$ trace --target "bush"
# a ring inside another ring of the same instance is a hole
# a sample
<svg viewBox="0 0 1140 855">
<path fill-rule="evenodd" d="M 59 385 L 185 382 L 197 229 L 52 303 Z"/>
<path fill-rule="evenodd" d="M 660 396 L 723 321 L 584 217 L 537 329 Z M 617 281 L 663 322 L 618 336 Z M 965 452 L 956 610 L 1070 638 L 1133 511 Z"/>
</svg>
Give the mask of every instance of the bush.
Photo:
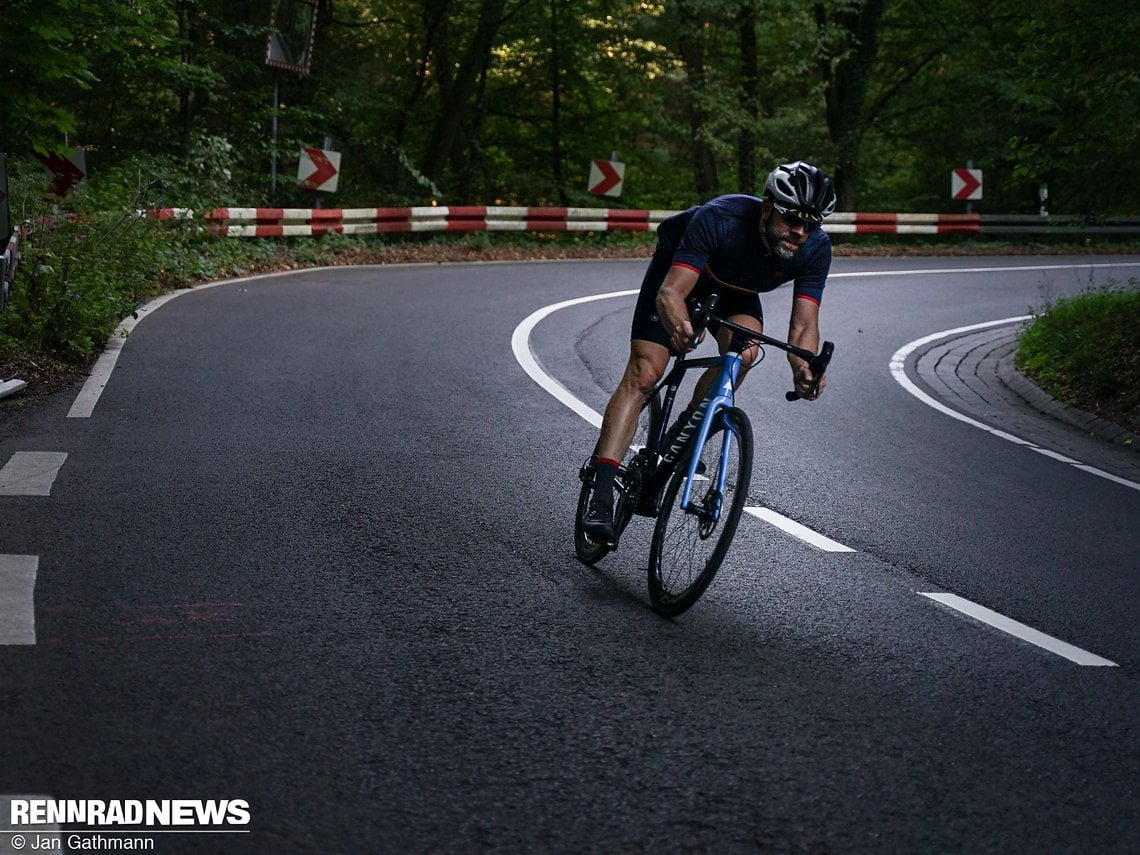
<svg viewBox="0 0 1140 855">
<path fill-rule="evenodd" d="M 1098 414 L 1132 430 L 1140 430 L 1140 281 L 1132 278 L 1127 287 L 1114 285 L 1051 302 L 1035 315 L 1033 323 L 1020 338 L 1016 366 L 1054 397 L 1078 407 Z"/>
</svg>

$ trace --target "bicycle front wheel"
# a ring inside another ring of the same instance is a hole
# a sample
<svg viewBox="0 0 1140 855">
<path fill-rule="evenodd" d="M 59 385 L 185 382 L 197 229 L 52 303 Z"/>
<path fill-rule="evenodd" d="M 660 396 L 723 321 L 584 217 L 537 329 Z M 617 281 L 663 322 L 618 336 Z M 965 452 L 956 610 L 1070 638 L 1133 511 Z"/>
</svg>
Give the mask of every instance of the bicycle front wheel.
<svg viewBox="0 0 1140 855">
<path fill-rule="evenodd" d="M 687 452 L 666 490 L 654 533 L 650 555 L 648 581 L 650 601 L 655 611 L 667 616 L 678 615 L 693 605 L 706 589 L 720 567 L 731 543 L 746 503 L 752 468 L 753 438 L 750 423 L 743 411 L 732 407 L 719 413 L 701 453 L 701 464 L 695 477 L 688 510 L 680 508 L 692 448 Z"/>
</svg>

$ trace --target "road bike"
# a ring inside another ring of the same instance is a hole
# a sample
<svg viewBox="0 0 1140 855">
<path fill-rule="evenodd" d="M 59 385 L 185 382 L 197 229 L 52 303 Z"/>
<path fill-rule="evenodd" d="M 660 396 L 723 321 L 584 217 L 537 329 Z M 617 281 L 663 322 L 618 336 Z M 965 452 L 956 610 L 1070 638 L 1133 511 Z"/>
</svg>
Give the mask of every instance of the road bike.
<svg viewBox="0 0 1140 855">
<path fill-rule="evenodd" d="M 734 395 L 743 362 L 743 353 L 755 345 L 762 349 L 756 363 L 762 362 L 765 344 L 808 361 L 814 378 L 813 396 L 833 355 L 834 343 L 824 341 L 818 354 L 740 326 L 716 315 L 717 294 L 691 308 L 695 347 L 707 326 L 731 331 L 731 342 L 723 355 L 693 359 L 681 353 L 642 407 L 638 431 L 630 450 L 615 479 L 615 538 L 609 542 L 593 540 L 586 534 L 582 521 L 594 489 L 594 453 L 580 469 L 581 488 L 575 523 L 575 548 L 578 559 L 592 565 L 617 547 L 621 536 L 635 514 L 656 519 L 650 550 L 648 574 L 649 599 L 654 610 L 669 617 L 681 614 L 699 599 L 719 569 L 732 542 L 747 500 L 753 461 L 753 432 L 746 412 L 735 406 Z M 720 373 L 691 414 L 686 412 L 666 431 L 676 395 L 688 370 L 718 367 Z M 785 395 L 790 402 L 800 397 L 793 391 Z"/>
</svg>

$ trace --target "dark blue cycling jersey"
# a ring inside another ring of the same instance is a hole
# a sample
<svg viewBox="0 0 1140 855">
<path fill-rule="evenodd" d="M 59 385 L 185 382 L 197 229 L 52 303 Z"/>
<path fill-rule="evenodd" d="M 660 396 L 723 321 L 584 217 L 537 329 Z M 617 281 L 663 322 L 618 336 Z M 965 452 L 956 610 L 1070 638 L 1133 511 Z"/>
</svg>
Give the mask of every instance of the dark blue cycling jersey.
<svg viewBox="0 0 1140 855">
<path fill-rule="evenodd" d="M 671 349 L 669 336 L 656 313 L 656 297 L 671 265 L 682 265 L 700 274 L 691 296 L 700 299 L 714 291 L 721 294 L 719 313 L 726 317 L 741 314 L 751 316 L 763 327 L 764 318 L 759 294 L 771 291 L 788 282 L 794 282 L 793 295 L 820 303 L 831 260 L 831 245 L 827 234 L 819 229 L 813 230 L 791 260 L 783 260 L 767 250 L 760 233 L 762 200 L 753 196 L 738 194 L 718 197 L 703 205 L 690 208 L 663 221 L 658 228 L 657 246 L 644 277 L 631 324 L 631 339 L 649 341 Z"/>
<path fill-rule="evenodd" d="M 692 207 L 663 221 L 658 229 L 658 252 L 671 256 L 671 262 L 689 267 L 700 274 L 698 288 L 724 291 L 725 287 L 757 293 L 768 292 L 790 281 L 794 283 L 793 295 L 820 303 L 831 263 L 831 246 L 829 236 L 819 228 L 811 232 L 803 245 L 791 259 L 783 260 L 767 250 L 760 236 L 762 199 L 749 195 L 735 194 L 718 197 L 703 205 Z"/>
</svg>

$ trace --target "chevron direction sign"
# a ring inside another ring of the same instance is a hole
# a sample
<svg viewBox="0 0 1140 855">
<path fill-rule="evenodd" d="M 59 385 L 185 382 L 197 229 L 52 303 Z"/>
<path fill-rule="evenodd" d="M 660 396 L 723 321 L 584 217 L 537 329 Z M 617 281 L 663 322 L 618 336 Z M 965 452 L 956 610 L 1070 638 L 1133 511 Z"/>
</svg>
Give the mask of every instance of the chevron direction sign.
<svg viewBox="0 0 1140 855">
<path fill-rule="evenodd" d="M 51 188 L 56 195 L 63 196 L 86 179 L 86 167 L 85 150 L 81 148 L 76 148 L 63 152 L 54 152 L 47 154 L 33 153 L 33 157 L 45 167 L 52 181 Z"/>
<path fill-rule="evenodd" d="M 621 195 L 624 177 L 625 164 L 620 162 L 603 160 L 593 160 L 591 166 L 588 181 L 588 192 L 594 195 L 617 197 Z"/>
<path fill-rule="evenodd" d="M 952 199 L 958 201 L 970 201 L 982 199 L 982 169 L 958 168 L 951 171 L 951 191 Z"/>
<path fill-rule="evenodd" d="M 301 188 L 326 192 L 335 192 L 338 182 L 341 156 L 339 152 L 325 150 L 314 147 L 303 147 L 299 158 L 297 182 Z"/>
</svg>

